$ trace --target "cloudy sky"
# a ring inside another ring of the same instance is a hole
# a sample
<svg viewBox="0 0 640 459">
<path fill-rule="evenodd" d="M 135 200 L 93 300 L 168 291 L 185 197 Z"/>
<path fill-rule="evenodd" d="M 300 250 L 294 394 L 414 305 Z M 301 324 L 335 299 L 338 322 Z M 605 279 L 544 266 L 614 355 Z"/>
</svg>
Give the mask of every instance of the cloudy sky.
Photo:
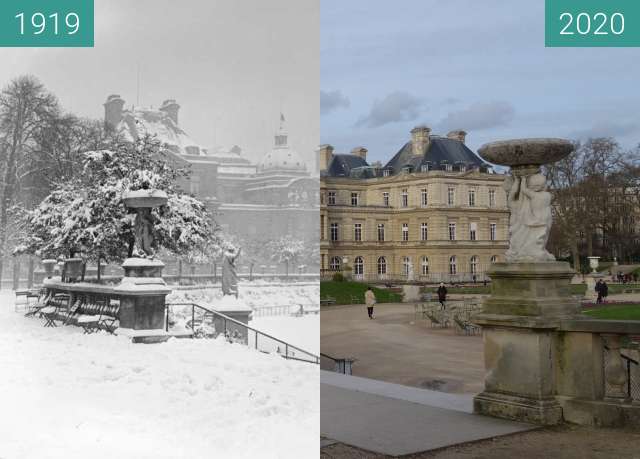
<svg viewBox="0 0 640 459">
<path fill-rule="evenodd" d="M 474 151 L 485 142 L 506 138 L 552 136 L 575 138 L 594 136 L 612 136 L 628 147 L 640 144 L 640 48 L 544 48 L 544 1 L 456 0 L 406 0 L 395 2 L 380 0 L 321 0 L 321 142 L 333 144 L 340 153 L 359 145 L 367 146 L 370 160 L 388 160 L 409 139 L 411 127 L 425 123 L 439 135 L 460 127 L 468 132 L 467 143 Z"/>
<path fill-rule="evenodd" d="M 103 104 L 109 94 L 120 94 L 129 105 L 136 102 L 138 67 L 141 75 L 140 104 L 157 108 L 165 98 L 175 98 L 181 106 L 180 125 L 198 142 L 206 147 L 216 144 L 229 147 L 237 143 L 257 160 L 273 145 L 273 135 L 278 126 L 280 110 L 284 112 L 288 122 L 290 144 L 308 159 L 312 160 L 319 137 L 319 0 L 186 0 L 95 0 L 95 49 L 0 49 L 0 84 L 4 85 L 13 77 L 26 73 L 34 74 L 58 96 L 64 108 L 79 115 L 103 119 Z"/>
</svg>

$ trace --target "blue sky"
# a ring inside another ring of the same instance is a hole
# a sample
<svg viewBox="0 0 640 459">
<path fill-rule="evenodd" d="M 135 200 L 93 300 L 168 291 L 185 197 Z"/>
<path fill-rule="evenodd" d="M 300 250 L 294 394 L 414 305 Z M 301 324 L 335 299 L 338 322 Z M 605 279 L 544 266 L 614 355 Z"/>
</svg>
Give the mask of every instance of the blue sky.
<svg viewBox="0 0 640 459">
<path fill-rule="evenodd" d="M 574 139 L 605 135 L 615 137 L 625 148 L 640 144 L 640 48 L 544 48 L 544 1 L 454 0 L 403 0 L 394 2 L 378 0 L 321 0 L 321 143 L 330 143 L 341 153 L 361 144 L 369 149 L 369 159 L 386 161 L 409 139 L 411 127 L 425 123 L 438 135 L 460 127 L 468 132 L 467 143 L 474 151 L 485 142 L 518 137 L 561 137 Z"/>
</svg>

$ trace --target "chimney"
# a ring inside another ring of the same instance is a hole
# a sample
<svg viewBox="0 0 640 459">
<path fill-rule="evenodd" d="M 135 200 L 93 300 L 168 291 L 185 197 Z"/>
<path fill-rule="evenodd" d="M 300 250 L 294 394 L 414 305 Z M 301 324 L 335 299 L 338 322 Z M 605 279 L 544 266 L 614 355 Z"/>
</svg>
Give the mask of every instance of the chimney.
<svg viewBox="0 0 640 459">
<path fill-rule="evenodd" d="M 330 163 L 332 159 L 333 155 L 334 148 L 329 144 L 325 144 L 320 146 L 318 150 L 319 162 L 320 171 L 327 170 Z"/>
<path fill-rule="evenodd" d="M 125 102 L 119 95 L 113 94 L 108 97 L 106 102 L 103 105 L 105 109 L 105 124 L 108 129 L 115 129 L 120 122 L 123 118 L 123 109 Z"/>
<path fill-rule="evenodd" d="M 364 147 L 360 146 L 352 149 L 351 152 L 352 155 L 357 156 L 361 158 L 366 161 L 366 158 L 368 150 Z"/>
<path fill-rule="evenodd" d="M 411 139 L 413 155 L 418 156 L 424 155 L 428 149 L 430 141 L 429 135 L 431 130 L 428 126 L 415 126 L 411 131 L 412 139 Z"/>
<path fill-rule="evenodd" d="M 178 126 L 178 114 L 180 107 L 175 100 L 169 99 L 164 101 L 161 105 L 160 110 L 168 115 L 173 121 Z"/>
<path fill-rule="evenodd" d="M 464 144 L 466 139 L 467 132 L 463 130 L 452 130 L 454 131 L 450 131 L 447 135 L 448 138 L 451 139 L 459 141 Z"/>
</svg>

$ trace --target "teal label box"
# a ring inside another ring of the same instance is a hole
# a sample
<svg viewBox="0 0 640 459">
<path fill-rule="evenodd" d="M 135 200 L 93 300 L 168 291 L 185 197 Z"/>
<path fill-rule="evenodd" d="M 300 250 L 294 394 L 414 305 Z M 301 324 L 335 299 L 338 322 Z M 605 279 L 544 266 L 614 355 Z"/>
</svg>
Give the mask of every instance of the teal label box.
<svg viewBox="0 0 640 459">
<path fill-rule="evenodd" d="M 545 47 L 640 47 L 640 0 L 545 0 Z"/>
<path fill-rule="evenodd" d="M 0 47 L 94 47 L 94 0 L 0 0 Z"/>
</svg>

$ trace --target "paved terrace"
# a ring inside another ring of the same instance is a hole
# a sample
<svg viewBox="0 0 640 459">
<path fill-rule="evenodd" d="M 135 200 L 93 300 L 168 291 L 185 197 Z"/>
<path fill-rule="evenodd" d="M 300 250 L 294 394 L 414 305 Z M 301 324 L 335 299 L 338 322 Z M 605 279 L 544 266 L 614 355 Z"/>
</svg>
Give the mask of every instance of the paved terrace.
<svg viewBox="0 0 640 459">
<path fill-rule="evenodd" d="M 357 360 L 353 366 L 353 375 L 404 385 L 455 393 L 479 393 L 483 388 L 484 373 L 482 339 L 480 335 L 473 336 L 457 335 L 452 328 L 432 328 L 428 320 L 415 317 L 413 304 L 376 304 L 374 320 L 368 320 L 365 305 L 332 306 L 321 309 L 321 351 L 335 358 L 353 357 Z"/>
</svg>

